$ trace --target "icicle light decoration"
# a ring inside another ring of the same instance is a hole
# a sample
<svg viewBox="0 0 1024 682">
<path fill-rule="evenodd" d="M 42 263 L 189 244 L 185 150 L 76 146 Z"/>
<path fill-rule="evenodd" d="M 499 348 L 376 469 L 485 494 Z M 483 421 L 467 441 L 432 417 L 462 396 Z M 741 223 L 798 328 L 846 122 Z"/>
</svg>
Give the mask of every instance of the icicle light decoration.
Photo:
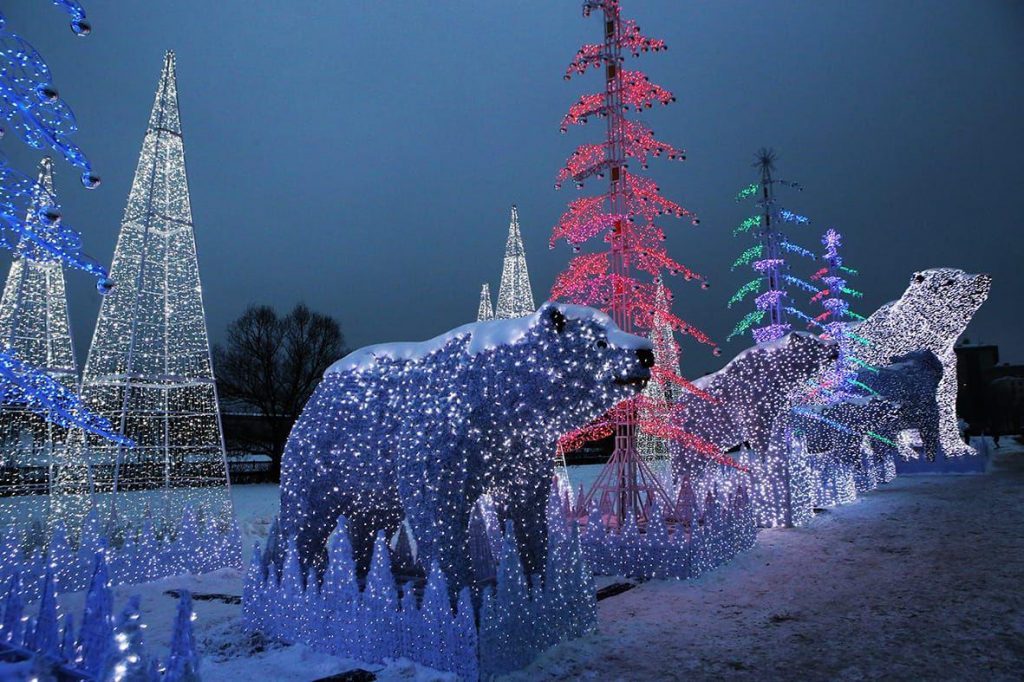
<svg viewBox="0 0 1024 682">
<path fill-rule="evenodd" d="M 559 642 L 580 636 L 596 627 L 596 599 L 592 573 L 586 565 L 575 525 L 550 534 L 546 561 L 535 573 L 524 572 L 511 519 L 503 531 L 491 529 L 496 551 L 488 559 L 494 582 L 478 584 L 475 594 L 469 586 L 454 591 L 439 563 L 431 560 L 428 575 L 417 579 L 422 591 L 408 581 L 397 586 L 393 570 L 396 557 L 389 549 L 383 531 L 376 532 L 369 569 L 360 591 L 349 523 L 342 516 L 330 536 L 321 580 L 313 570 L 303 572 L 295 539 L 287 544 L 280 568 L 270 559 L 281 550 L 274 534 L 263 552 L 256 548 L 244 583 L 243 618 L 245 628 L 288 643 L 300 642 L 334 655 L 375 663 L 403 656 L 439 670 L 453 672 L 466 680 L 486 679 L 522 668 L 547 648 Z M 474 599 L 481 604 L 474 612 Z"/>
</svg>

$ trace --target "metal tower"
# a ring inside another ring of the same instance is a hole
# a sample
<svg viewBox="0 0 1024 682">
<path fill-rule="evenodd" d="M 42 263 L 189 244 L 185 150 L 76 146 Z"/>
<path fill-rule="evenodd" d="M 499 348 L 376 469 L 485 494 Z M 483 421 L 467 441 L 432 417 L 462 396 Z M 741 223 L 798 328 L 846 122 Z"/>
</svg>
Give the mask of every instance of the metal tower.
<svg viewBox="0 0 1024 682">
<path fill-rule="evenodd" d="M 511 208 L 511 215 L 496 310 L 494 317 L 498 319 L 509 319 L 531 314 L 536 310 L 525 257 L 525 252 L 519 226 L 517 208 L 514 204 Z"/>
<path fill-rule="evenodd" d="M 42 211 L 59 212 L 53 182 L 53 162 L 48 156 L 40 161 L 37 179 L 25 220 L 29 229 L 42 238 L 38 243 L 24 236 L 17 245 L 0 304 L 0 348 L 52 378 L 69 391 L 77 394 L 78 370 L 71 337 L 62 261 L 38 244 L 58 240 L 57 222 L 42 219 Z M 60 458 L 66 442 L 68 429 L 54 423 L 22 403 L 0 400 L 0 495 L 15 495 L 48 492 L 54 463 Z"/>
<path fill-rule="evenodd" d="M 200 283 L 178 105 L 174 53 L 167 53 L 125 212 L 111 270 L 116 288 L 103 300 L 83 376 L 83 399 L 96 411 L 109 419 L 119 432 L 135 441 L 135 448 L 116 445 L 88 436 L 92 483 L 95 493 L 156 489 L 172 492 L 161 499 L 175 515 L 184 504 L 199 504 L 220 514 L 229 503 L 225 453 Z M 111 508 L 119 510 L 128 504 L 125 494 L 111 496 Z"/>
<path fill-rule="evenodd" d="M 664 231 L 655 222 L 663 215 L 696 218 L 683 207 L 661 196 L 657 184 L 632 172 L 630 161 L 645 169 L 650 156 L 664 156 L 672 160 L 685 160 L 684 152 L 658 140 L 644 122 L 629 119 L 626 112 L 646 110 L 657 104 L 667 105 L 676 99 L 669 91 L 651 82 L 643 72 L 624 70 L 625 52 L 637 57 L 643 52 L 665 50 L 665 42 L 644 36 L 634 21 L 622 18 L 618 0 L 584 0 L 584 15 L 601 14 L 604 41 L 582 46 L 566 72 L 565 79 L 594 70 L 603 75 L 604 87 L 600 92 L 583 95 L 562 120 L 563 133 L 572 125 L 584 125 L 590 120 L 604 119 L 605 134 L 602 143 L 579 145 L 557 176 L 556 189 L 570 179 L 580 189 L 590 177 L 607 178 L 606 192 L 573 200 L 553 232 L 551 243 L 563 238 L 579 253 L 584 242 L 599 238 L 609 245 L 607 251 L 576 256 L 556 281 L 551 296 L 604 309 L 625 332 L 645 332 L 663 324 L 713 346 L 704 334 L 669 311 L 667 298 L 657 301 L 655 285 L 638 277 L 648 276 L 659 283 L 663 274 L 677 274 L 706 286 L 702 277 L 668 256 L 663 245 Z M 589 438 L 614 434 L 614 451 L 584 500 L 584 511 L 596 503 L 608 523 L 622 526 L 631 516 L 643 525 L 656 503 L 670 515 L 673 501 L 637 449 L 638 428 L 642 423 L 652 435 L 682 437 L 664 406 L 656 409 L 644 395 L 615 407 L 604 418 L 580 431 Z M 681 385 L 689 385 L 674 369 L 655 365 L 653 371 Z M 708 454 L 718 454 L 706 443 Z M 580 440 L 571 433 L 565 439 Z"/>
</svg>

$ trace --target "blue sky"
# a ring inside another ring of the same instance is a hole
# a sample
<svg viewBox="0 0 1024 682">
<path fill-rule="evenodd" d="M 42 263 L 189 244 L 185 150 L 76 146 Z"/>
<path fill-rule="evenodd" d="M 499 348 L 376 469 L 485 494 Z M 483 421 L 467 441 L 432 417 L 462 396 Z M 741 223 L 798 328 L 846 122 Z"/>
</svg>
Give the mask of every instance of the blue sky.
<svg viewBox="0 0 1024 682">
<path fill-rule="evenodd" d="M 58 88 L 79 117 L 79 142 L 105 180 L 100 190 L 85 192 L 69 166 L 57 163 L 57 184 L 68 220 L 83 231 L 88 252 L 109 264 L 165 49 L 177 51 L 179 90 L 197 241 L 211 336 L 216 341 L 248 303 L 268 303 L 284 309 L 300 301 L 340 319 L 351 345 L 426 338 L 474 318 L 481 282 L 497 287 L 510 204 L 517 203 L 538 303 L 572 254 L 564 245 L 548 250 L 549 232 L 576 190 L 553 190 L 554 175 L 576 144 L 599 139 L 600 125 L 558 133 L 561 116 L 580 94 L 601 87 L 596 74 L 564 82 L 562 72 L 580 44 L 600 38 L 599 20 L 582 18 L 577 1 L 267 3 L 185 0 L 168 3 L 97 0 L 85 3 L 95 31 L 85 39 L 75 38 L 59 10 L 37 0 L 17 0 L 4 8 L 13 29 L 28 38 L 50 62 Z M 662 139 L 688 150 L 687 163 L 653 162 L 651 172 L 666 194 L 701 215 L 702 225 L 667 224 L 669 253 L 710 277 L 710 290 L 678 283 L 675 311 L 722 342 L 743 311 L 725 311 L 725 303 L 747 273 L 729 272 L 729 263 L 750 243 L 730 236 L 745 211 L 731 200 L 738 188 L 757 179 L 749 165 L 758 146 L 777 149 L 779 174 L 805 185 L 787 204 L 815 221 L 799 241 L 817 251 L 820 232 L 832 225 L 845 234 L 847 263 L 860 270 L 864 313 L 901 294 L 913 270 L 949 265 L 994 275 L 993 294 L 968 331 L 971 340 L 998 343 L 1004 360 L 1024 361 L 1020 299 L 1024 288 L 1021 189 L 1024 184 L 1024 5 L 990 1 L 737 1 L 626 0 L 624 10 L 649 34 L 667 39 L 670 51 L 642 57 L 636 65 L 679 97 L 675 106 L 651 110 L 644 118 Z M 87 350 L 99 301 L 89 277 L 68 273 L 78 354 Z M 684 345 L 684 373 L 694 376 L 716 368 L 742 346 L 733 340 L 719 359 L 695 344 Z M 2 149 L 25 171 L 36 158 L 8 139 Z"/>
</svg>

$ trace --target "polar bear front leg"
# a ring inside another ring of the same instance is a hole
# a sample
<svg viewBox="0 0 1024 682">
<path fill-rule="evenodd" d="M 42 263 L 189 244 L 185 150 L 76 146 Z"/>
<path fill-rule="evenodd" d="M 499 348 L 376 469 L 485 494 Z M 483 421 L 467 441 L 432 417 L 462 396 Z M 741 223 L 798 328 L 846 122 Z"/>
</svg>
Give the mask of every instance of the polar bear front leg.
<svg viewBox="0 0 1024 682">
<path fill-rule="evenodd" d="M 551 486 L 551 477 L 542 475 L 525 481 L 509 490 L 505 500 L 506 517 L 514 522 L 517 543 L 524 566 L 527 575 L 543 572 L 547 554 L 547 533 L 546 508 Z"/>
<path fill-rule="evenodd" d="M 431 563 L 436 560 L 444 571 L 450 588 L 453 592 L 468 584 L 469 577 L 467 544 L 469 519 L 475 499 L 465 493 L 464 482 L 442 472 L 437 481 L 429 480 L 422 475 L 415 483 L 411 477 L 399 488 L 402 507 L 416 544 L 417 563 L 424 572 L 429 572 Z"/>
</svg>

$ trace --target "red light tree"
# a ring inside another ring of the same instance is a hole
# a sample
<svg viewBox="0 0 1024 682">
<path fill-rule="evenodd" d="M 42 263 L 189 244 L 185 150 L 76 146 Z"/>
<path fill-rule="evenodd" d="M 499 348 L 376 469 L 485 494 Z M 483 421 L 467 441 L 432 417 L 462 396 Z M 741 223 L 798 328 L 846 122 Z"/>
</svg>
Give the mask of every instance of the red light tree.
<svg viewBox="0 0 1024 682">
<path fill-rule="evenodd" d="M 625 332 L 646 333 L 656 326 L 665 326 L 709 345 L 716 345 L 702 332 L 671 312 L 672 293 L 666 288 L 664 297 L 655 295 L 665 273 L 708 285 L 702 276 L 670 257 L 663 246 L 665 232 L 655 221 L 661 216 L 688 217 L 695 225 L 699 222 L 691 212 L 663 196 L 654 182 L 631 172 L 628 161 L 635 161 L 644 169 L 651 156 L 665 156 L 673 160 L 685 160 L 685 152 L 656 139 L 652 130 L 641 122 L 628 119 L 626 114 L 675 101 L 673 94 L 652 82 L 642 72 L 623 70 L 624 52 L 637 57 L 642 52 L 667 50 L 664 41 L 644 36 L 634 21 L 621 18 L 618 0 L 587 0 L 583 6 L 584 17 L 598 10 L 604 17 L 604 43 L 583 45 L 565 73 L 567 80 L 592 68 L 603 72 L 605 83 L 603 92 L 582 96 L 563 119 L 561 131 L 599 117 L 607 122 L 604 142 L 579 146 L 558 174 L 556 189 L 570 179 L 581 189 L 588 178 L 608 178 L 608 187 L 603 193 L 573 200 L 552 233 L 550 245 L 565 239 L 578 254 L 583 243 L 601 238 L 608 246 L 606 251 L 576 255 L 555 281 L 551 297 L 603 309 Z M 560 445 L 568 451 L 589 440 L 615 435 L 614 453 L 583 501 L 587 506 L 595 502 L 613 526 L 624 522 L 632 514 L 641 523 L 645 522 L 656 499 L 666 511 L 674 507 L 670 496 L 636 451 L 637 428 L 657 437 L 676 439 L 719 461 L 728 462 L 718 449 L 678 429 L 673 418 L 674 405 L 641 395 L 620 405 L 593 424 L 565 436 Z M 661 383 L 675 383 L 695 392 L 700 392 L 670 366 L 656 366 L 653 371 Z"/>
</svg>

